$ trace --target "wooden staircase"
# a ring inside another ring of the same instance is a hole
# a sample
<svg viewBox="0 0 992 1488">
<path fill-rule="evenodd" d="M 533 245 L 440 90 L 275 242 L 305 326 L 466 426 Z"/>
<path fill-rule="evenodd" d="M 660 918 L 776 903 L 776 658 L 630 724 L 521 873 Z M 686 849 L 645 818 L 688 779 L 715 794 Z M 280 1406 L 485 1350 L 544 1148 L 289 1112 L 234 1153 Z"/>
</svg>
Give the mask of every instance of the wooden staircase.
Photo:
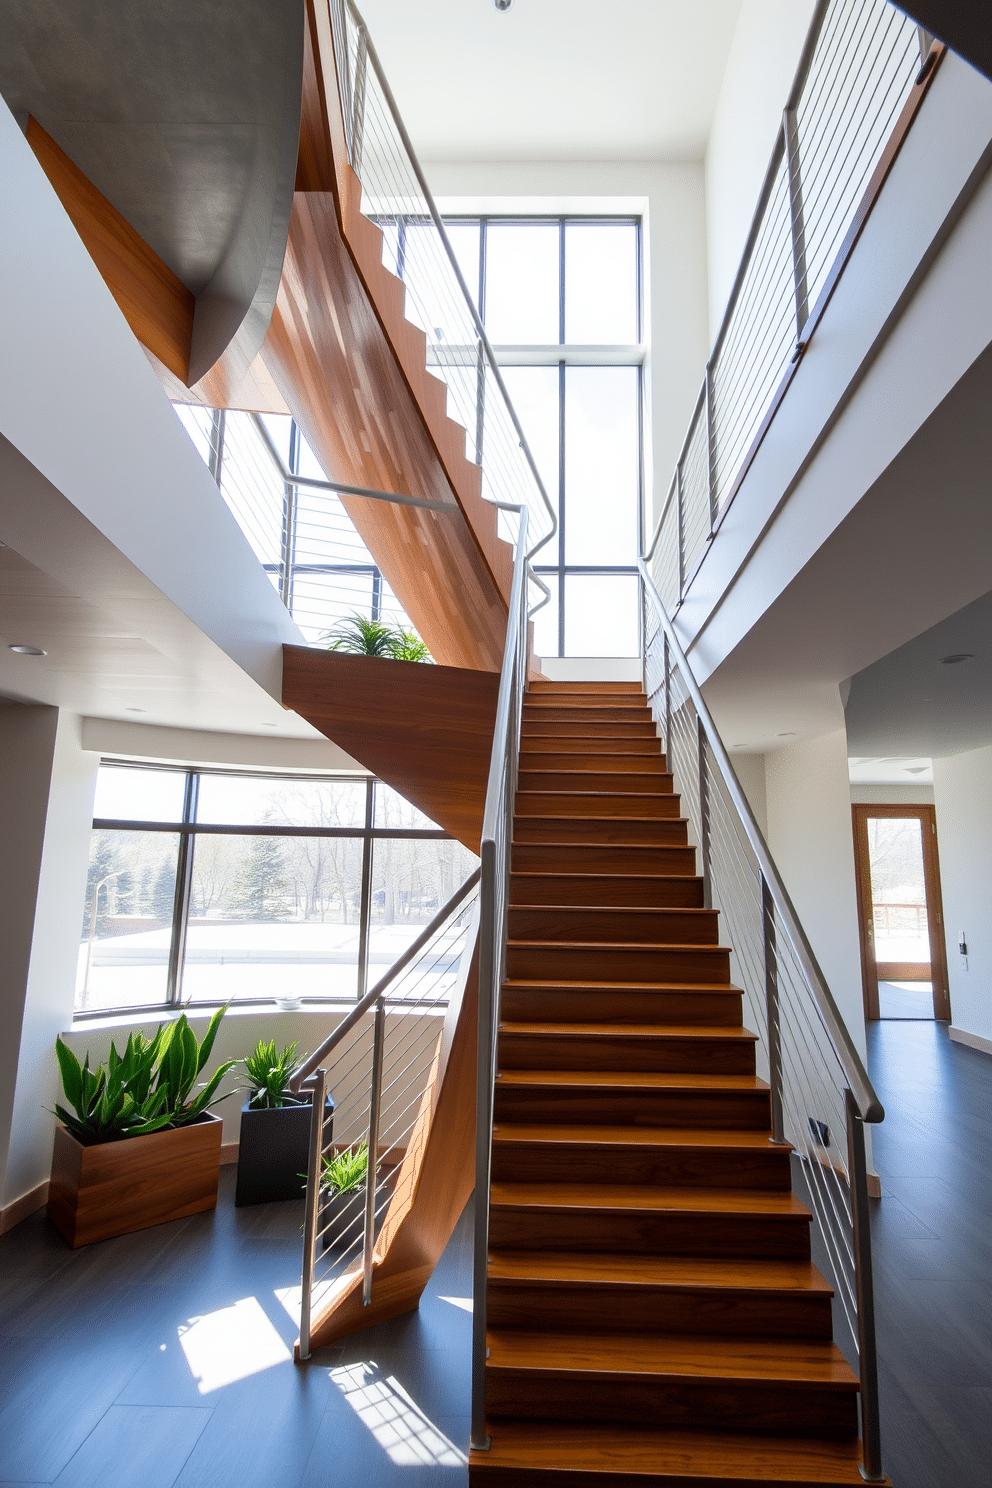
<svg viewBox="0 0 992 1488">
<path fill-rule="evenodd" d="M 730 984 L 729 950 L 719 943 L 717 913 L 703 906 L 703 885 L 646 702 L 637 684 L 533 682 L 524 704 L 519 785 L 515 808 L 506 982 L 503 987 L 493 1128 L 486 1395 L 490 1449 L 470 1454 L 470 1479 L 475 1488 L 665 1484 L 670 1488 L 861 1483 L 856 1378 L 832 1340 L 831 1288 L 810 1261 L 810 1212 L 791 1194 L 790 1149 L 770 1143 L 769 1087 L 755 1076 L 755 1036 L 742 1027 L 741 990 Z"/>
</svg>

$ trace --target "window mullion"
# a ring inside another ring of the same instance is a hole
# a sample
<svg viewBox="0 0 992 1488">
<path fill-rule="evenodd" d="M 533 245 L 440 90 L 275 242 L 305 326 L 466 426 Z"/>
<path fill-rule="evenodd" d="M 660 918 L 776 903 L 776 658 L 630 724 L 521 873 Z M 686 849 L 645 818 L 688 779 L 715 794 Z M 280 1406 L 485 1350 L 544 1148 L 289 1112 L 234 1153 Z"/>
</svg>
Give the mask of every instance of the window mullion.
<svg viewBox="0 0 992 1488">
<path fill-rule="evenodd" d="M 372 865 L 373 844 L 372 831 L 374 820 L 374 779 L 370 777 L 366 783 L 366 807 L 363 846 L 359 931 L 357 1000 L 361 1000 L 367 990 L 368 970 L 368 953 L 371 907 Z"/>
<path fill-rule="evenodd" d="M 178 849 L 177 872 L 167 983 L 167 1001 L 174 1006 L 181 1001 L 194 855 L 193 826 L 195 822 L 199 783 L 199 774 L 190 770 L 187 774 L 183 811 L 183 822 Z"/>
</svg>

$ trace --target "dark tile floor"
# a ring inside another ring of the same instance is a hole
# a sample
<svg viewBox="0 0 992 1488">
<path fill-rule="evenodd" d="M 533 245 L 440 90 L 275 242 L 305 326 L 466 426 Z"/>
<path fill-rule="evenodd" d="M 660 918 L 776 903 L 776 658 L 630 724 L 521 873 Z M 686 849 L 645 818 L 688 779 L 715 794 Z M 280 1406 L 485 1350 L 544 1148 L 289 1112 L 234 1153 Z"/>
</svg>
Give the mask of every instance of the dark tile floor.
<svg viewBox="0 0 992 1488">
<path fill-rule="evenodd" d="M 465 1487 L 468 1430 L 471 1257 L 470 1214 L 462 1219 L 418 1312 L 320 1353 L 303 1369 L 290 1362 L 296 1326 L 285 1306 L 299 1277 L 299 1205 L 233 1209 L 233 1170 L 226 1169 L 217 1211 L 71 1253 L 39 1213 L 0 1240 L 0 1487 L 53 1482 L 64 1488 L 277 1488 Z M 888 1022 L 870 1030 L 871 1068 L 888 1116 L 873 1138 L 885 1195 L 874 1221 L 885 1459 L 896 1488 L 989 1488 L 992 1471 L 992 1061 L 947 1039 L 946 1029 L 932 1023 Z"/>
<path fill-rule="evenodd" d="M 281 1298 L 291 1306 L 299 1276 L 301 1204 L 234 1209 L 232 1168 L 223 1170 L 217 1211 L 72 1252 L 39 1213 L 0 1239 L 0 1484 L 55 1483 L 63 1488 L 256 1488 L 357 1488 L 365 1484 L 465 1488 L 469 1418 L 471 1215 L 468 1210 L 443 1257 L 418 1312 L 316 1354 L 302 1369 L 290 1360 L 297 1327 Z"/>
</svg>

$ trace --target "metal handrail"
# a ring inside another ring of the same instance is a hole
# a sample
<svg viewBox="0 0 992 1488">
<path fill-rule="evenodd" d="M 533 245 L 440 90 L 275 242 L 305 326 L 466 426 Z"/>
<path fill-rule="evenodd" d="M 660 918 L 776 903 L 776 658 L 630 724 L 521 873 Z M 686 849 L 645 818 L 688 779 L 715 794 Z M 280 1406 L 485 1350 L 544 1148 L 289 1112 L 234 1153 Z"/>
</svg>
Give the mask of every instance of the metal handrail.
<svg viewBox="0 0 992 1488">
<path fill-rule="evenodd" d="M 506 943 L 506 884 L 510 866 L 512 806 L 516 788 L 522 697 L 525 682 L 527 639 L 525 600 L 527 508 L 520 511 L 520 530 L 515 560 L 480 847 L 481 865 L 481 898 L 479 948 L 478 1052 L 477 1060 L 475 1229 L 473 1271 L 472 1410 L 471 1443 L 482 1450 L 489 1444 L 485 1429 L 485 1380 L 487 1312 L 486 1289 L 489 1228 L 488 1204 L 491 1174 L 495 1040 Z"/>
<path fill-rule="evenodd" d="M 778 871 L 680 642 L 645 562 L 641 559 L 639 565 L 642 581 L 653 602 L 670 651 L 679 664 L 687 688 L 730 796 L 775 906 L 786 928 L 802 970 L 812 991 L 826 1031 L 852 1091 L 860 1120 L 879 1124 L 884 1118 L 884 1109 L 875 1092 L 860 1056 L 826 982 L 791 899 Z"/>
<path fill-rule="evenodd" d="M 534 481 L 551 523 L 550 531 L 526 554 L 528 562 L 555 534 L 558 527 L 557 511 L 549 499 L 524 431 L 511 401 L 496 358 L 473 297 L 464 278 L 414 147 L 400 113 L 364 19 L 353 0 L 347 0 L 347 8 L 359 32 L 367 63 L 371 64 L 412 169 L 466 304 L 491 372 L 498 386 Z M 353 168 L 361 178 L 360 162 L 352 159 Z"/>
<path fill-rule="evenodd" d="M 303 1062 L 290 1082 L 290 1090 L 296 1095 L 308 1079 L 378 999 L 384 996 L 388 988 L 415 958 L 457 906 L 468 897 L 480 879 L 481 869 L 477 868 L 460 886 L 419 935 L 368 993 L 358 1002 L 347 1016 Z"/>
</svg>

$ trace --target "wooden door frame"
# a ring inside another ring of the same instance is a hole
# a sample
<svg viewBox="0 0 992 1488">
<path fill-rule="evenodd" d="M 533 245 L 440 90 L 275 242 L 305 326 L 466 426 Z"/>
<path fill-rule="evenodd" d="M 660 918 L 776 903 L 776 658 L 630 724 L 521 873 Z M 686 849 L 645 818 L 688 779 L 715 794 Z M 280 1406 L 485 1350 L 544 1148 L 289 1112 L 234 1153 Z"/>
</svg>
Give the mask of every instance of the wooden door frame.
<svg viewBox="0 0 992 1488">
<path fill-rule="evenodd" d="M 870 868 L 868 854 L 867 821 L 869 817 L 914 818 L 921 821 L 924 878 L 930 945 L 934 1016 L 935 1021 L 951 1021 L 935 812 L 934 806 L 929 804 L 907 805 L 856 803 L 852 807 L 860 945 L 862 966 L 865 1018 L 876 1022 L 880 1015 L 871 905 Z"/>
</svg>

